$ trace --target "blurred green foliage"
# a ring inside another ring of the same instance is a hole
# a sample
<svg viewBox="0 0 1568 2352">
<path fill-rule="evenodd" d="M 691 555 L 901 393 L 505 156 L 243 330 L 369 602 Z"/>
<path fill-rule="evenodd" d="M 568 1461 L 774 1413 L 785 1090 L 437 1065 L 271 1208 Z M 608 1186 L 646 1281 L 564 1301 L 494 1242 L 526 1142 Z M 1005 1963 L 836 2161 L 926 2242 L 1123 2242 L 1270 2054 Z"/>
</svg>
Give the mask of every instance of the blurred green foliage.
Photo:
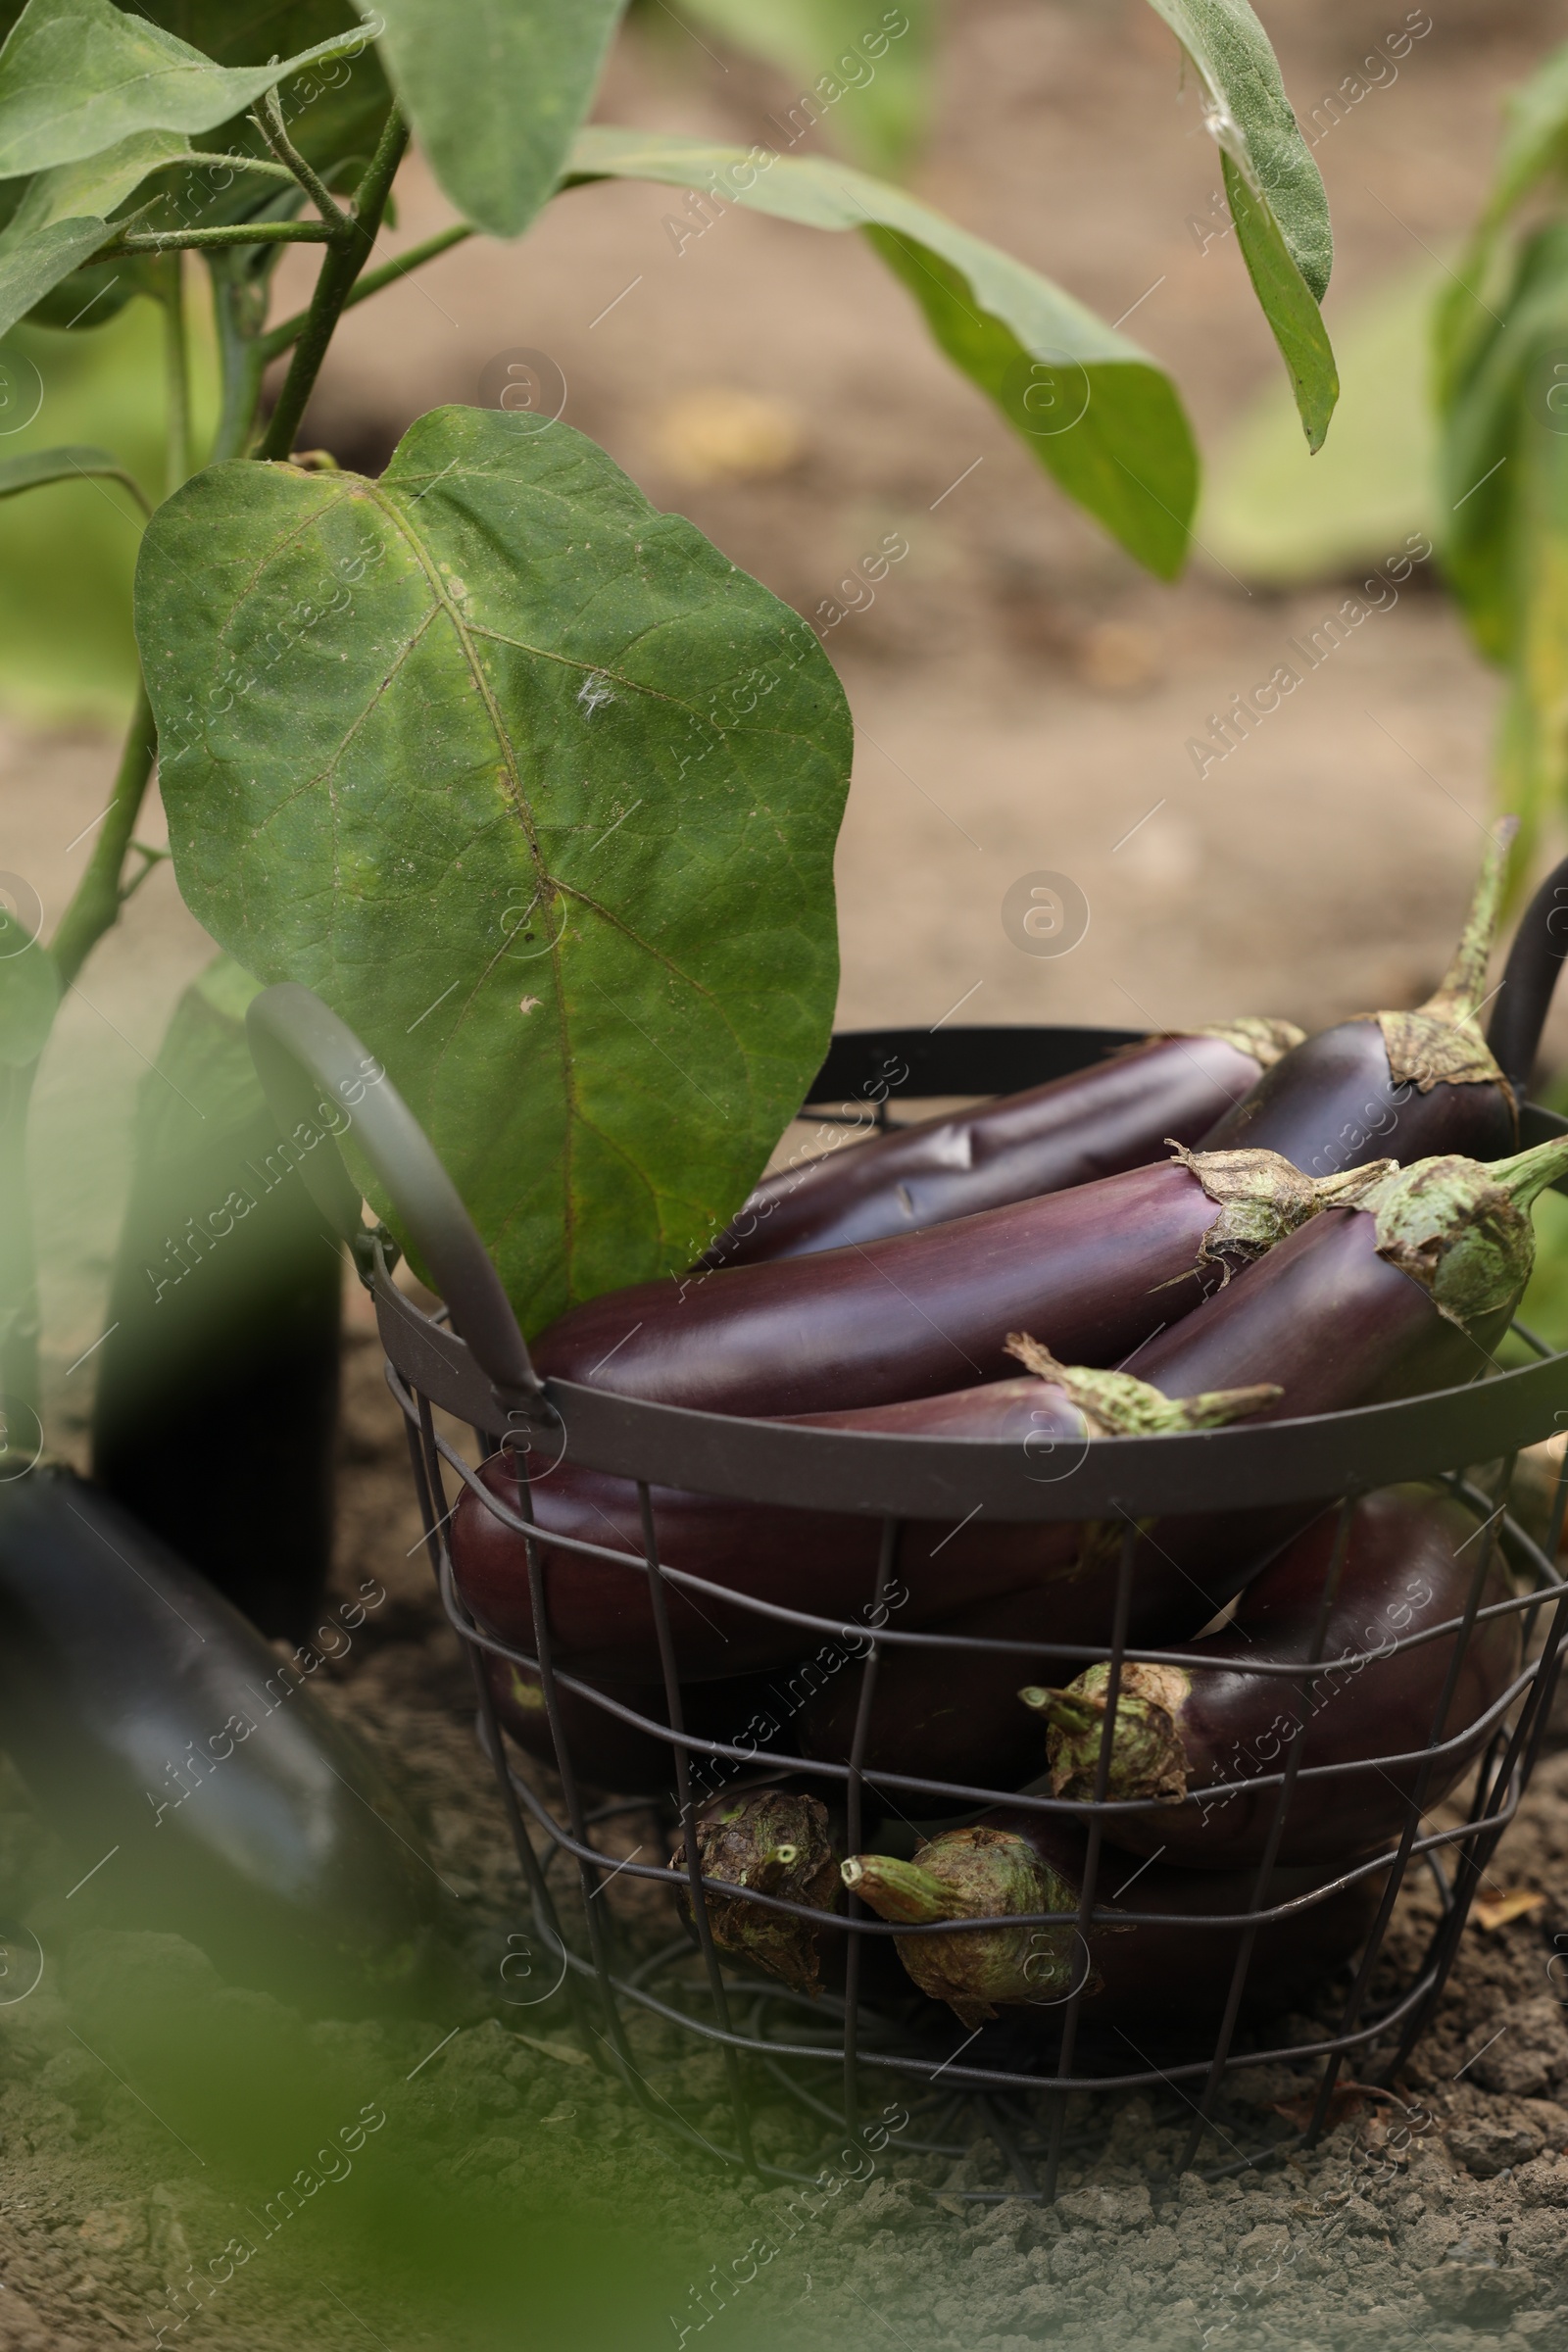
<svg viewBox="0 0 1568 2352">
<path fill-rule="evenodd" d="M 137 670 L 131 616 L 131 584 L 142 520 L 131 495 L 119 483 L 83 479 L 0 502 L 0 710 L 31 722 L 124 722 L 135 691 Z M 154 303 L 138 298 L 99 328 L 89 322 L 66 331 L 24 324 L 0 343 L 0 459 L 70 443 L 97 443 L 111 450 L 155 500 L 162 494 L 165 441 L 165 376 L 160 317 Z M 216 374 L 205 302 L 205 274 L 192 268 L 189 295 L 197 447 L 202 447 L 216 417 Z"/>
</svg>

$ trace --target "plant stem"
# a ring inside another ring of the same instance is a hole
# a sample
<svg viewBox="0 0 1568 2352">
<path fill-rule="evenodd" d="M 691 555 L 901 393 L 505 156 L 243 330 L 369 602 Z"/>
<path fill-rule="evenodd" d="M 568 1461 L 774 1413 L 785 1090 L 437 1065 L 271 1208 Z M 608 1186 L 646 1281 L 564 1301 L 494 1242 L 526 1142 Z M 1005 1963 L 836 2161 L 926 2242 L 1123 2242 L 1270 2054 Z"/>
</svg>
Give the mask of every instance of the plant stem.
<svg viewBox="0 0 1568 2352">
<path fill-rule="evenodd" d="M 323 221 L 338 229 L 347 228 L 349 218 L 337 204 L 324 183 L 288 137 L 275 87 L 266 94 L 260 107 L 252 112 L 251 119 L 278 162 L 288 170 L 315 204 Z"/>
<path fill-rule="evenodd" d="M 394 260 L 358 278 L 342 304 L 343 311 L 356 306 L 425 263 L 477 233 L 470 224 L 462 221 L 438 232 Z M 281 355 L 300 337 L 311 315 L 304 310 L 275 325 L 262 339 L 262 349 L 268 362 Z"/>
<path fill-rule="evenodd" d="M 189 372 L 182 258 L 176 251 L 163 258 L 158 271 L 165 320 L 167 413 L 166 429 L 166 495 L 172 496 L 192 472 Z"/>
<path fill-rule="evenodd" d="M 5 1417 L 0 1424 L 0 1451 L 30 1452 L 40 1431 L 39 1318 L 36 1288 L 36 1261 L 27 1164 L 28 1104 L 37 1062 L 19 1067 L 0 1068 L 0 1393 Z"/>
<path fill-rule="evenodd" d="M 322 221 L 265 221 L 165 232 L 130 233 L 93 256 L 95 263 L 133 254 L 158 254 L 175 251 L 287 242 L 331 243 L 338 233 Z"/>
<path fill-rule="evenodd" d="M 108 808 L 100 827 L 88 866 L 54 934 L 50 949 L 64 989 L 71 984 L 99 938 L 116 923 L 120 909 L 120 876 L 154 761 L 158 737 L 144 684 L 140 687 Z"/>
<path fill-rule="evenodd" d="M 347 234 L 334 237 L 318 275 L 313 299 L 278 402 L 255 455 L 262 460 L 287 459 L 333 332 L 352 287 L 368 260 L 397 170 L 408 141 L 408 125 L 395 108 L 389 117 L 372 160 L 355 195 L 355 218 Z"/>
</svg>

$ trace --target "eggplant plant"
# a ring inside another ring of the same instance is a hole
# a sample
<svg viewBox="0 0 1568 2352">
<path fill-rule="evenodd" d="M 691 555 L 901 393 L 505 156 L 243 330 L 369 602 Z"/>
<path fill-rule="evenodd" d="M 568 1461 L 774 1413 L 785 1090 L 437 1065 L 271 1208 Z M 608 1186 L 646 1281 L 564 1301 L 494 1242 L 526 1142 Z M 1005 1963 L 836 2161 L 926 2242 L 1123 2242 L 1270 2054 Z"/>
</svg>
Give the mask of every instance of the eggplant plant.
<svg viewBox="0 0 1568 2352">
<path fill-rule="evenodd" d="M 475 233 L 510 240 L 584 183 L 631 177 L 865 241 L 910 294 L 934 338 L 1064 491 L 1153 575 L 1174 578 L 1188 550 L 1199 465 L 1177 389 L 1157 362 L 1063 289 L 893 184 L 823 156 L 587 122 L 625 0 L 504 0 L 482 12 L 407 0 L 357 10 L 342 0 L 153 0 L 133 14 L 103 0 L 0 0 L 0 323 L 84 334 L 138 297 L 161 308 L 169 383 L 167 478 L 143 484 L 113 450 L 69 445 L 0 465 L 0 496 L 114 474 L 150 510 L 137 564 L 136 625 L 143 684 L 84 879 L 47 932 L 20 904 L 0 920 L 0 1373 L 14 1446 L 39 1413 L 36 1298 L 26 1189 L 26 1104 L 58 1003 L 146 869 L 135 834 L 155 761 L 184 903 L 247 975 L 310 984 L 367 1039 L 449 1165 L 529 1333 L 609 1288 L 681 1272 L 737 1211 L 822 1057 L 838 977 L 831 863 L 852 754 L 846 702 L 816 632 L 677 515 L 662 514 L 564 416 L 447 406 L 417 419 L 376 481 L 299 444 L 314 386 L 344 312 Z M 1338 388 L 1319 309 L 1332 256 L 1325 199 L 1263 29 L 1246 0 L 1151 0 L 1172 30 L 1220 154 L 1239 245 L 1285 362 L 1309 444 L 1322 442 Z M 459 217 L 393 259 L 376 252 L 412 140 Z M 201 449 L 191 427 L 189 254 L 204 266 L 221 376 L 216 429 Z M 313 294 L 295 315 L 275 315 L 272 270 L 288 246 L 319 249 Z M 911 29 L 902 9 L 868 10 L 858 51 L 879 64 Z"/>
<path fill-rule="evenodd" d="M 1434 386 L 1440 429 L 1438 512 L 1445 516 L 1442 551 L 1445 569 L 1477 646 L 1509 678 L 1496 755 L 1501 805 L 1520 811 L 1526 831 L 1519 870 L 1527 870 L 1533 838 L 1560 811 L 1568 782 L 1568 631 L 1560 586 L 1564 533 L 1568 526 L 1568 45 L 1556 49 L 1512 96 L 1492 186 L 1468 241 L 1445 279 L 1434 318 Z"/>
</svg>

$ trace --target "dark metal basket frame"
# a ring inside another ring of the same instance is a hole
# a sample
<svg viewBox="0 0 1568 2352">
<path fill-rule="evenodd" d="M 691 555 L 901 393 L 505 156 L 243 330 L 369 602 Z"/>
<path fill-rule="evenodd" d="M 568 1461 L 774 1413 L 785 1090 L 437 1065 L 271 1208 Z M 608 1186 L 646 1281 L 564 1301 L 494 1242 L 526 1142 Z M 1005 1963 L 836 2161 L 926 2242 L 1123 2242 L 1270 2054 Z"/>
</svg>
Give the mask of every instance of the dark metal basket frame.
<svg viewBox="0 0 1568 2352">
<path fill-rule="evenodd" d="M 718 2152 L 773 2178 L 807 2179 L 757 2157 L 739 2061 L 749 2053 L 802 2096 L 778 2061 L 843 2064 L 845 2128 L 858 2130 L 859 2070 L 882 2069 L 982 2097 L 998 2145 L 1030 2193 L 1054 2194 L 1069 2093 L 1168 2086 L 1194 2109 L 1183 2166 L 1197 2153 L 1226 2071 L 1290 2061 L 1326 2061 L 1306 2142 L 1321 2132 L 1342 2057 L 1401 2030 L 1386 2078 L 1401 2067 L 1446 1980 L 1477 1884 L 1535 1765 L 1568 1631 L 1568 1590 L 1554 1568 L 1568 1492 L 1568 1463 L 1560 1472 L 1544 1548 L 1506 1511 L 1516 1452 L 1568 1423 L 1568 1360 L 1522 1332 L 1544 1360 L 1461 1390 L 1309 1420 L 1088 1445 L 1068 1473 L 1041 1482 L 1008 1446 L 819 1432 L 657 1405 L 537 1377 L 494 1270 L 424 1134 L 352 1034 L 310 992 L 288 985 L 259 997 L 249 1017 L 254 1055 L 285 1131 L 326 1091 L 354 1104 L 360 1146 L 446 1301 L 443 1316 L 426 1316 L 391 1283 L 385 1238 L 364 1231 L 359 1198 L 329 1141 L 300 1164 L 313 1193 L 345 1234 L 375 1299 L 391 1388 L 407 1417 L 412 1462 L 441 1600 L 473 1664 L 481 1720 L 541 1934 L 559 1952 L 574 2012 L 650 2113 L 710 2147 L 643 2079 L 626 2044 L 621 1999 L 723 2049 L 738 2148 Z M 1230 1506 L 1338 1496 L 1339 1515 L 1310 1659 L 1298 1665 L 1222 1659 L 1298 1685 L 1297 1733 L 1305 1725 L 1306 1682 L 1457 1635 L 1427 1749 L 1349 1766 L 1301 1768 L 1298 1735 L 1281 1770 L 1231 1785 L 1279 1789 L 1250 1909 L 1231 1918 L 1115 1911 L 1118 1923 L 1243 1929 L 1223 2018 L 1209 2059 L 1108 2076 L 1073 2073 L 1083 1984 L 1064 1999 L 1056 2074 L 1049 2078 L 866 2047 L 857 1989 L 864 1936 L 1071 1925 L 1079 1935 L 1110 1916 L 1096 1906 L 1104 1825 L 1158 1800 L 1106 1801 L 1115 1700 L 1124 1663 L 1174 1656 L 1126 1644 L 1140 1517 L 1208 1506 L 1218 1492 Z M 1093 1798 L 1069 1800 L 876 1774 L 873 1788 L 1080 1815 L 1088 1833 L 1078 1910 L 895 1930 L 856 1904 L 833 1916 L 700 1877 L 688 1761 L 694 1752 L 765 1768 L 774 1758 L 686 1734 L 666 1601 L 670 1585 L 864 1649 L 850 1763 L 808 1767 L 845 1784 L 850 1850 L 860 1844 L 872 1697 L 882 1649 L 903 1646 L 1110 1661 L 1105 1721 Z M 1098 1645 L 1004 1642 L 846 1625 L 743 1596 L 659 1560 L 649 1488 L 655 1484 L 771 1503 L 854 1511 L 884 1523 L 873 1607 L 887 1589 L 905 1521 L 953 1519 L 967 1501 L 1004 1521 L 1122 1519 L 1111 1642 Z M 1392 1645 L 1328 1661 L 1321 1654 L 1357 1499 L 1377 1487 L 1442 1477 L 1482 1516 L 1476 1568 L 1462 1615 Z M 1257 1931 L 1382 1871 L 1386 1886 L 1336 2034 L 1266 2052 L 1233 2048 Z M 549 1545 L 646 1576 L 662 1658 L 667 1723 L 645 1719 L 554 1666 L 540 1554 Z M 843 2042 L 830 2047 L 737 2031 L 729 2000 L 813 2007 L 782 1986 L 726 1981 L 711 1936 L 704 1889 L 802 1916 L 847 1937 Z M 612 1862 L 596 1847 L 560 1721 L 564 1688 L 669 1744 L 687 1867 Z M 552 1440 L 583 1463 L 637 1483 L 645 1541 L 643 1558 L 535 1528 L 524 1482 L 516 1513 L 488 1491 L 434 1426 L 432 1405 L 470 1425 L 483 1453 Z M 1401 1839 L 1305 1896 L 1270 1907 L 1265 1900 L 1297 1782 L 1420 1761 Z M 817 1091 L 829 1093 L 858 1058 L 885 1070 L 895 1056 L 933 1095 L 1015 1088 L 1097 1057 L 1125 1033 L 975 1032 L 969 1064 L 962 1031 L 924 1041 L 910 1033 L 837 1042 Z M 1526 1655 L 1546 1603 L 1550 1624 L 1535 1658 L 1496 1704 L 1466 1822 L 1419 1835 L 1439 1737 L 1475 1625 L 1502 1613 L 1522 1615 Z M 443 1463 L 524 1542 L 538 1656 L 488 1637 L 465 1609 L 451 1574 Z M 599 1891 L 621 1873 L 687 1888 L 712 2021 L 661 2001 L 642 1981 L 659 1960 L 616 1976 Z M 508 1766 L 483 1657 L 487 1652 L 537 1672 L 558 1758 L 566 1824 Z M 1442 1912 L 1412 1984 L 1371 2015 L 1366 1999 L 1404 1872 L 1419 1854 L 1438 1881 Z M 590 1951 L 570 1950 L 523 1812 L 577 1865 Z M 995 2107 L 1009 2092 L 1051 2092 L 1045 2181 L 1037 2188 Z M 1483 1611 L 1478 1602 L 1498 1542 L 1536 1588 Z M 1481 1494 L 1453 1466 L 1500 1461 L 1494 1494 Z M 597 1983 L 607 2034 L 583 2011 L 577 1980 Z M 1564 1131 L 1563 1121 L 1529 1107 L 1526 1140 Z M 1447 1845 L 1459 1849 L 1451 1887 L 1436 1857 Z M 1203 2077 L 1197 2102 L 1179 2084 Z"/>
</svg>

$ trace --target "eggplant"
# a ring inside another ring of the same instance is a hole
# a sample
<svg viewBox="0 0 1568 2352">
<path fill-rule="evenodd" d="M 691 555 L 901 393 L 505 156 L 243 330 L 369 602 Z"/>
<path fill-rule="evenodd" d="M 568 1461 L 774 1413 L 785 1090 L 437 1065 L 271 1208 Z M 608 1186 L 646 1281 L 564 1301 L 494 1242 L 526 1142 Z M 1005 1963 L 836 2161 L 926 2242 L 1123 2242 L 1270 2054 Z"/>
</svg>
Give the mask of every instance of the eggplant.
<svg viewBox="0 0 1568 2352">
<path fill-rule="evenodd" d="M 558 1685 L 558 1707 L 573 1772 L 581 1783 L 602 1791 L 662 1798 L 676 1806 L 674 1749 L 669 1740 L 629 1723 L 585 1695 Z M 767 1711 L 774 1693 L 760 1678 L 745 1677 L 693 1684 L 682 1692 L 683 1729 L 692 1735 L 738 1746 L 750 1741 L 760 1758 L 766 1751 L 767 1735 L 781 1731 Z M 492 1655 L 486 1663 L 499 1719 L 509 1736 L 528 1755 L 556 1770 L 557 1757 L 538 1671 Z M 657 1725 L 668 1722 L 662 1683 L 639 1685 L 596 1684 L 606 1696 Z M 731 1778 L 744 1767 L 688 1750 L 691 1781 L 701 1790 L 712 1777 Z"/>
<path fill-rule="evenodd" d="M 829 1912 L 840 1896 L 839 1861 L 831 1838 L 828 1808 L 816 1797 L 785 1788 L 769 1788 L 719 1803 L 700 1815 L 695 1828 L 701 1876 Z M 808 1920 L 741 1900 L 728 1901 L 709 1891 L 705 1898 L 713 1943 L 722 1954 L 756 1964 L 797 1989 L 816 1996 L 823 1987 L 820 1933 Z M 693 1925 L 690 1892 L 683 1887 L 676 1898 L 688 1928 Z M 672 1868 L 687 1866 L 684 1839 L 671 1854 Z"/>
<path fill-rule="evenodd" d="M 1336 1202 L 1357 1200 L 1381 1171 L 1364 1168 L 1317 1184 L 1273 1153 L 1196 1155 L 1177 1146 L 1173 1159 L 893 1240 L 607 1294 L 567 1311 L 532 1347 L 538 1372 L 650 1400 L 740 1415 L 782 1416 L 877 1405 L 999 1379 L 1010 1371 L 1004 1335 L 1022 1324 L 1045 1322 L 1053 1350 L 1064 1362 L 1112 1365 L 1195 1307 L 1235 1270 Z"/>
<path fill-rule="evenodd" d="M 1554 868 L 1533 898 L 1519 925 L 1507 958 L 1488 1033 L 1488 1045 L 1520 1103 L 1525 1101 L 1557 978 L 1568 950 L 1568 861 L 1566 858 Z"/>
<path fill-rule="evenodd" d="M 660 1559 L 667 1566 L 722 1585 L 744 1596 L 839 1620 L 847 1643 L 840 1665 L 857 1653 L 876 1589 L 882 1526 L 874 1517 L 743 1504 L 721 1497 L 656 1488 L 650 1494 Z M 642 1521 L 636 1485 L 567 1460 L 526 1487 L 540 1533 L 576 1538 L 626 1554 L 626 1565 L 540 1545 L 553 1657 L 573 1675 L 608 1685 L 648 1684 L 659 1671 L 660 1648 L 644 1560 Z M 858 1411 L 797 1416 L 799 1425 L 874 1434 L 923 1435 L 1032 1446 L 1080 1446 L 1091 1436 L 1213 1426 L 1268 1404 L 1276 1393 L 1265 1385 L 1237 1394 L 1172 1400 L 1132 1376 L 1050 1365 L 1047 1374 Z M 1065 1524 L 983 1525 L 968 1522 L 910 1525 L 901 1546 L 896 1605 L 904 1622 L 920 1623 L 959 1604 L 1071 1568 L 1082 1531 Z M 449 1543 L 458 1588 L 482 1626 L 514 1648 L 536 1651 L 524 1540 L 468 1489 L 453 1516 Z M 682 1682 L 735 1677 L 787 1662 L 800 1651 L 800 1629 L 667 1585 L 669 1621 Z M 480 1485 L 511 1510 L 519 1510 L 530 1457 L 503 1450 L 480 1467 Z"/>
<path fill-rule="evenodd" d="M 1201 1138 L 1202 1151 L 1259 1146 L 1282 1153 L 1304 1171 L 1321 1177 L 1353 1168 L 1387 1152 L 1405 1163 L 1451 1152 L 1491 1161 L 1516 1149 L 1519 1140 L 1518 1105 L 1513 1087 L 1494 1056 L 1475 1016 L 1487 997 L 1486 976 L 1516 820 L 1509 818 L 1493 835 L 1464 933 L 1438 991 L 1417 1010 L 1362 1014 L 1309 1037 L 1275 1061 L 1241 1104 L 1226 1112 Z"/>
<path fill-rule="evenodd" d="M 1251 1090 L 1262 1072 L 1304 1036 L 1289 1021 L 1246 1017 L 1191 1033 L 1154 1036 L 1047 1084 L 986 1102 L 973 1110 L 911 1123 L 766 1176 L 697 1263 L 702 1271 L 791 1257 L 886 1239 L 1026 1199 L 1065 1190 L 1151 1162 L 1167 1140 L 1190 1146 Z"/>
<path fill-rule="evenodd" d="M 1095 1909 L 1111 1910 L 1125 1889 L 1128 1912 L 1158 1915 L 1152 1921 L 1096 1921 L 1083 1936 L 1072 1922 L 893 1938 L 905 1967 L 921 1991 L 948 2004 L 972 2031 L 1005 2007 L 1034 2007 L 1047 2016 L 1085 1984 L 1084 2022 L 1098 2024 L 1206 2024 L 1223 2012 L 1244 1926 L 1177 1925 L 1178 1915 L 1234 1920 L 1256 1902 L 1256 1872 L 1193 1872 L 1146 1861 L 1102 1844 Z M 1077 1912 L 1085 1867 L 1086 1838 L 1075 1822 L 1020 1809 L 1001 1809 L 920 1846 L 911 1862 L 870 1853 L 850 1857 L 841 1868 L 843 1883 L 885 1921 L 914 1926 L 958 1919 Z M 1319 1987 L 1324 1972 L 1352 1953 L 1370 1926 L 1380 1888 L 1376 1873 L 1258 1930 L 1245 2005 L 1249 2014 L 1273 2014 L 1298 2004 Z M 1321 1869 L 1273 1871 L 1264 1907 L 1310 1897 L 1336 1876 Z"/>
<path fill-rule="evenodd" d="M 1362 1770 L 1297 1785 L 1277 1854 L 1283 1863 L 1327 1862 L 1346 1850 L 1369 1851 L 1400 1836 L 1423 1765 L 1379 1762 L 1424 1749 L 1430 1740 L 1454 1650 L 1454 1635 L 1388 1658 L 1378 1648 L 1463 1615 L 1475 1574 L 1478 1522 L 1462 1505 L 1426 1488 L 1388 1489 L 1357 1503 L 1318 1666 L 1300 1684 L 1251 1671 L 1257 1664 L 1309 1659 L 1337 1532 L 1338 1512 L 1320 1518 L 1249 1587 L 1218 1645 L 1191 1645 L 1181 1665 L 1123 1664 L 1106 1794 L 1110 1800 L 1166 1799 L 1155 1812 L 1118 1817 L 1115 1836 L 1128 1848 L 1188 1866 L 1226 1869 L 1257 1862 L 1271 1830 L 1278 1789 L 1204 1796 L 1204 1789 L 1282 1770 L 1294 1740 L 1302 1737 L 1301 1769 L 1360 1763 Z M 1427 1774 L 1422 1801 L 1436 1806 L 1461 1776 L 1491 1734 L 1483 1720 L 1519 1669 L 1519 1620 L 1510 1614 L 1474 1628 L 1439 1738 L 1456 1743 Z M 1028 1687 L 1018 1695 L 1046 1724 L 1052 1788 L 1060 1797 L 1093 1797 L 1102 1740 L 1108 1667 L 1096 1664 L 1061 1690 Z M 1482 1608 L 1507 1599 L 1510 1585 L 1495 1550 L 1479 1600 Z"/>
<path fill-rule="evenodd" d="M 369 1754 L 239 1614 L 125 1511 L 66 1469 L 42 1467 L 0 1491 L 0 1736 L 45 1817 L 92 1884 L 87 1915 L 98 1924 L 175 1933 L 200 1946 L 236 1982 L 336 2016 L 428 1993 L 438 1881 L 417 1829 Z"/>
</svg>

